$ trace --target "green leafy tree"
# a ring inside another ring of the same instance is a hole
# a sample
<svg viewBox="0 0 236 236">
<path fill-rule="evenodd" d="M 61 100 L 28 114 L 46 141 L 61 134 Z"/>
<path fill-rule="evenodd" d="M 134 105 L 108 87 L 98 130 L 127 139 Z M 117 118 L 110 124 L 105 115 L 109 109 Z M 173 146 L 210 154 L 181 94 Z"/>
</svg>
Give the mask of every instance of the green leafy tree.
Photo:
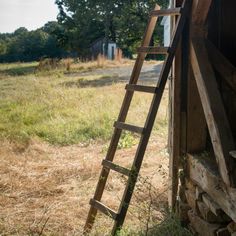
<svg viewBox="0 0 236 236">
<path fill-rule="evenodd" d="M 3 41 L 5 40 L 0 39 L 0 55 L 4 55 L 5 54 L 7 49 L 7 44 Z"/>
<path fill-rule="evenodd" d="M 60 44 L 58 37 L 61 39 L 58 35 L 62 27 L 56 22 L 50 22 L 40 29 L 33 31 L 29 31 L 25 28 L 21 27 L 11 34 L 0 34 L 0 62 L 28 61 L 38 60 L 43 57 L 61 57 L 67 53 L 61 49 Z"/>
<path fill-rule="evenodd" d="M 118 44 L 120 45 L 126 54 L 134 53 L 136 49 L 140 44 L 148 21 L 149 13 L 154 7 L 157 2 L 158 1 L 154 0 L 150 0 L 146 1 L 140 0 L 131 0 L 126 4 L 125 4 L 121 15 L 116 17 L 117 39 Z M 160 20 L 151 40 L 151 45 L 157 44 L 161 44 L 163 40 L 163 27 L 160 26 Z M 166 7 L 168 2 L 164 0 L 158 2 L 162 7 Z"/>
<path fill-rule="evenodd" d="M 89 47 L 90 44 L 96 39 L 100 37 L 105 37 L 106 43 L 110 39 L 118 42 L 120 47 L 128 54 L 134 52 L 134 48 L 141 40 L 147 21 L 149 12 L 155 5 L 157 3 L 165 7 L 167 6 L 168 0 L 127 0 L 76 0 L 78 1 L 70 0 L 56 0 L 56 3 L 60 11 L 58 18 L 59 23 L 64 27 L 67 38 L 66 45 L 70 50 L 78 50 L 79 54 L 83 54 L 84 49 Z M 153 41 L 161 41 L 161 36 L 159 39 L 156 35 Z M 105 48 L 107 50 L 107 43 Z"/>
<path fill-rule="evenodd" d="M 57 4 L 60 12 L 58 16 L 58 21 L 64 29 L 64 34 L 63 36 L 65 40 L 63 40 L 64 46 L 67 50 L 76 51 L 81 55 L 85 55 L 89 52 L 87 50 L 92 42 L 96 39 L 104 35 L 104 27 L 103 23 L 97 16 L 96 10 L 93 5 L 91 1 L 56 0 L 56 4 Z"/>
</svg>

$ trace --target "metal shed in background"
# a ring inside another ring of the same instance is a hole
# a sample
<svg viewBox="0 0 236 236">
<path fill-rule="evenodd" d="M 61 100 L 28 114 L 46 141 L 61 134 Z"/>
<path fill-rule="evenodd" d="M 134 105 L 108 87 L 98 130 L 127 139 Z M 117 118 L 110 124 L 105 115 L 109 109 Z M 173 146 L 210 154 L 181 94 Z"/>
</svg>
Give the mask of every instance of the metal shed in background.
<svg viewBox="0 0 236 236">
<path fill-rule="evenodd" d="M 97 59 L 97 58 L 99 54 L 104 56 L 110 60 L 113 60 L 115 58 L 116 50 L 118 47 L 116 43 L 111 40 L 108 40 L 108 48 L 107 53 L 105 49 L 106 42 L 105 38 L 100 38 L 91 44 L 90 50 L 91 54 L 91 55 L 93 59 Z"/>
</svg>

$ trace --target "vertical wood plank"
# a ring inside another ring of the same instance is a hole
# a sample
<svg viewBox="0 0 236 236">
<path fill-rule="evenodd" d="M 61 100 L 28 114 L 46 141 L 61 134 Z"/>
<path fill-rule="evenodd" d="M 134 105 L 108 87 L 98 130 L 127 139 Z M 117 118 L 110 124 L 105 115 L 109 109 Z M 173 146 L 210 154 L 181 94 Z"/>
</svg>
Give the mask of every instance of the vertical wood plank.
<svg viewBox="0 0 236 236">
<path fill-rule="evenodd" d="M 181 146 L 180 144 L 181 152 L 181 156 L 186 154 L 187 146 L 187 91 L 188 81 L 189 61 L 189 51 L 190 25 L 190 14 L 187 21 L 188 22 L 186 22 L 182 36 L 182 63 L 181 68 L 182 72 L 181 79 L 181 128 Z M 181 163 L 183 163 L 182 160 Z"/>
<path fill-rule="evenodd" d="M 211 139 L 214 151 L 217 161 L 220 174 L 224 182 L 227 186 L 234 187 L 236 179 L 235 176 L 235 163 L 231 156 L 230 158 L 229 152 L 235 148 L 233 137 L 231 131 L 224 108 L 222 101 L 221 96 L 217 87 L 217 82 L 215 77 L 214 72 L 209 62 L 204 40 L 200 38 L 201 39 L 192 39 L 190 49 L 191 47 L 191 60 L 193 72 L 195 77 L 203 108 Z"/>
<path fill-rule="evenodd" d="M 193 20 L 194 24 L 199 25 L 204 25 L 206 21 L 208 14 L 212 1 L 213 0 L 199 0 L 195 2 L 193 10 Z"/>
<path fill-rule="evenodd" d="M 200 98 L 196 83 L 191 66 L 189 66 L 188 77 L 188 81 L 187 104 L 187 152 L 199 152 L 204 150 L 206 146 L 207 134 L 207 127 L 204 114 L 202 107 Z M 203 36 L 202 37 L 206 36 L 203 33 L 205 26 L 206 19 L 208 14 L 211 3 L 212 0 L 193 0 L 192 9 L 192 15 L 190 29 L 191 38 Z"/>
<path fill-rule="evenodd" d="M 169 206 L 173 211 L 175 207 L 178 188 L 178 172 L 179 168 L 180 146 L 180 123 L 181 105 L 180 107 L 181 101 L 181 65 L 181 55 L 182 57 L 181 48 L 181 41 L 175 53 L 174 77 L 172 80 L 172 90 L 170 91 L 172 99 L 171 108 L 172 113 L 171 126 L 172 131 L 171 132 L 171 142 L 172 146 L 170 151 L 169 162 L 169 182 L 168 187 L 169 185 L 168 198 Z"/>
<path fill-rule="evenodd" d="M 208 50 L 209 57 L 214 68 L 221 76 L 234 91 L 236 91 L 236 68 L 214 45 L 214 44 L 207 40 L 206 42 L 206 46 Z"/>
<path fill-rule="evenodd" d="M 191 66 L 189 69 L 188 90 L 188 94 L 187 115 L 187 152 L 190 153 L 196 153 L 205 150 L 206 145 L 207 133 L 207 127 L 203 110 L 200 98 L 195 79 L 193 73 Z"/>
</svg>

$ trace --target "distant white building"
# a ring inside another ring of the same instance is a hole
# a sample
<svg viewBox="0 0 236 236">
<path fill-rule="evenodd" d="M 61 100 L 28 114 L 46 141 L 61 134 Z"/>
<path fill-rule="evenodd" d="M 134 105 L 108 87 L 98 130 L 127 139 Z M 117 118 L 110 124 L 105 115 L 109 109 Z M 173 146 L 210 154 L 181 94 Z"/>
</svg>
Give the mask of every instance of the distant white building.
<svg viewBox="0 0 236 236">
<path fill-rule="evenodd" d="M 171 31 L 171 17 L 169 16 L 164 16 L 161 22 L 161 25 L 165 26 L 164 27 L 164 46 L 167 47 L 170 45 Z"/>
<path fill-rule="evenodd" d="M 105 50 L 105 42 L 106 42 L 105 38 L 100 38 L 91 44 L 90 52 L 91 51 L 92 58 L 96 59 L 100 53 L 100 55 L 102 55 L 106 56 L 109 60 L 113 60 L 115 58 L 116 50 L 118 47 L 116 43 L 111 40 L 108 40 L 108 50 L 106 55 Z"/>
<path fill-rule="evenodd" d="M 171 16 L 164 16 L 161 22 L 161 25 L 164 26 L 164 46 L 167 47 L 170 45 L 171 35 Z M 169 0 L 169 7 L 167 8 L 173 8 L 175 5 L 175 1 L 173 0 Z"/>
</svg>

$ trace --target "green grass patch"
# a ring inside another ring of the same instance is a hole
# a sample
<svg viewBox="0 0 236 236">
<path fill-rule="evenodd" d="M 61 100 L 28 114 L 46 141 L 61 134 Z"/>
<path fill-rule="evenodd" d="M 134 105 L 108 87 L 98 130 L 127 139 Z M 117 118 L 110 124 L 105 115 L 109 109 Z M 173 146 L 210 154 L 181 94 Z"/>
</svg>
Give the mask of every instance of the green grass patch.
<svg viewBox="0 0 236 236">
<path fill-rule="evenodd" d="M 182 226 L 180 220 L 175 216 L 171 214 L 167 216 L 162 222 L 155 225 L 155 224 L 147 230 L 147 229 L 141 232 L 134 231 L 128 227 L 127 227 L 121 231 L 118 235 L 119 236 L 192 236 L 191 232 L 187 229 Z"/>
<path fill-rule="evenodd" d="M 1 89 L 0 100 L 0 138 L 18 142 L 25 142 L 34 137 L 38 137 L 52 144 L 61 145 L 68 145 L 83 142 L 89 142 L 93 140 L 101 140 L 105 141 L 109 139 L 113 130 L 113 123 L 117 118 L 121 105 L 124 94 L 124 81 L 116 81 L 111 83 L 112 78 L 99 75 L 87 76 L 82 77 L 68 74 L 58 71 L 53 71 L 56 73 L 41 72 L 36 75 L 32 69 L 36 64 L 33 63 L 29 64 L 6 64 L 0 65 L 0 85 Z M 150 97 L 139 94 L 134 99 L 128 119 L 129 123 L 139 123 L 139 119 L 144 120 L 146 116 L 145 111 L 149 110 Z M 119 144 L 119 148 L 127 148 L 137 143 L 137 139 L 135 136 L 125 133 L 122 138 Z M 163 127 L 166 129 L 165 115 L 160 114 L 159 123 L 153 131 L 158 131 Z M 87 86 L 77 86 L 78 81 L 82 81 Z"/>
</svg>

